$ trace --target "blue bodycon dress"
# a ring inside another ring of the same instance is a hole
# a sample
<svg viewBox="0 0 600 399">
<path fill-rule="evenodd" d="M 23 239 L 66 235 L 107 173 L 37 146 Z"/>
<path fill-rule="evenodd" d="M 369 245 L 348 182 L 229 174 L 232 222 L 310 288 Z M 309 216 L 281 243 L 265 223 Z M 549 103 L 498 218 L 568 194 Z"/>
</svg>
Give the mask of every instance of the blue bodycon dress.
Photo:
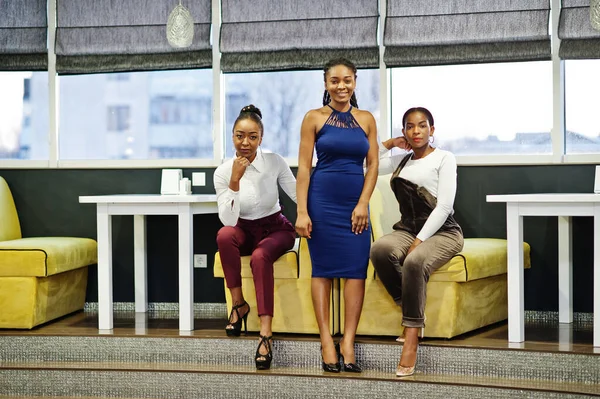
<svg viewBox="0 0 600 399">
<path fill-rule="evenodd" d="M 308 212 L 312 222 L 313 229 L 308 243 L 311 256 L 313 277 L 365 279 L 369 257 L 371 232 L 370 228 L 357 235 L 352 232 L 352 213 L 357 204 L 364 185 L 364 161 L 369 149 L 369 142 L 366 134 L 351 114 L 352 107 L 346 112 L 333 111 L 325 124 L 317 134 L 315 144 L 318 160 L 310 180 L 308 195 Z"/>
</svg>

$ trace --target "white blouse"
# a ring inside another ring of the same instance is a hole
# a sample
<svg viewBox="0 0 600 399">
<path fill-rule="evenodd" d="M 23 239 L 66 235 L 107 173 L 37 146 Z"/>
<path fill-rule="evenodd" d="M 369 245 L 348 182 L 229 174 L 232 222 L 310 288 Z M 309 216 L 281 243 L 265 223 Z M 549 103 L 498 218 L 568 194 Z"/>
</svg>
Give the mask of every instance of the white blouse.
<svg viewBox="0 0 600 399">
<path fill-rule="evenodd" d="M 417 236 L 423 242 L 432 236 L 442 227 L 448 216 L 454 213 L 453 207 L 457 189 L 457 166 L 455 156 L 450 152 L 436 148 L 435 150 L 423 158 L 416 160 L 410 159 L 400 172 L 400 177 L 424 188 L 437 199 L 437 204 Z M 388 151 L 381 145 L 380 152 L 379 174 L 383 175 L 393 172 L 407 153 L 402 150 L 400 154 L 389 157 L 383 155 Z"/>
<path fill-rule="evenodd" d="M 218 167 L 214 173 L 214 184 L 217 197 L 219 217 L 224 226 L 235 226 L 239 218 L 254 220 L 269 216 L 281 210 L 279 202 L 279 196 L 278 183 L 291 199 L 296 203 L 296 180 L 285 160 L 280 155 L 273 153 L 257 153 L 256 157 L 246 169 L 239 183 L 239 191 L 234 191 L 229 188 L 233 162 L 235 158 L 230 159 Z"/>
</svg>

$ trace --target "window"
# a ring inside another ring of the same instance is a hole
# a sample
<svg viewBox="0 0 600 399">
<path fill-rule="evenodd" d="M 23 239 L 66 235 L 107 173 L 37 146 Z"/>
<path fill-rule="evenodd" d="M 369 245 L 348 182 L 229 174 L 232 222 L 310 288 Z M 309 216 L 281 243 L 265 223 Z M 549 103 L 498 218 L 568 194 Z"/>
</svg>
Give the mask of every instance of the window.
<svg viewBox="0 0 600 399">
<path fill-rule="evenodd" d="M 181 98 L 161 96 L 152 99 L 151 104 L 151 110 L 150 123 L 159 125 L 168 124 L 195 125 L 193 124 L 207 124 L 210 120 L 210 113 L 201 112 L 211 107 L 211 103 L 210 99 L 203 99 L 191 97 L 185 97 Z"/>
<path fill-rule="evenodd" d="M 60 78 L 60 119 L 59 138 L 61 159 L 143 159 L 188 158 L 213 158 L 212 119 L 212 72 L 208 70 L 180 70 L 170 71 L 135 72 L 114 74 L 68 75 Z"/>
<path fill-rule="evenodd" d="M 402 116 L 407 109 L 417 106 L 423 106 L 431 111 L 435 120 L 435 145 L 460 155 L 515 154 L 540 154 L 552 152 L 550 132 L 552 125 L 552 88 L 551 63 L 547 61 L 533 62 L 505 63 L 400 68 L 392 69 L 392 135 L 398 136 L 402 134 Z"/>
<path fill-rule="evenodd" d="M 597 116 L 599 102 L 597 97 L 600 92 L 600 80 L 598 76 L 600 69 L 600 60 L 566 60 L 565 65 L 565 96 L 566 148 L 566 153 L 600 153 L 600 123 Z"/>
<path fill-rule="evenodd" d="M 261 109 L 263 115 L 264 135 L 261 147 L 265 151 L 275 152 L 284 157 L 297 158 L 300 139 L 300 127 L 305 114 L 311 109 L 321 107 L 324 89 L 323 71 L 298 71 L 296 72 L 276 72 L 229 74 L 225 76 L 225 137 L 226 157 L 232 157 L 234 153 L 232 141 L 232 128 L 241 108 L 249 104 L 253 104 Z M 357 74 L 357 86 L 356 95 L 360 108 L 371 111 L 377 120 L 379 116 L 379 70 L 359 70 Z"/>
<path fill-rule="evenodd" d="M 130 107 L 126 105 L 120 105 L 116 106 L 108 106 L 107 120 L 108 131 L 117 132 L 122 132 L 128 130 L 130 126 Z"/>
<path fill-rule="evenodd" d="M 41 160 L 48 159 L 48 117 L 49 113 L 48 104 L 49 97 L 47 76 L 47 72 L 0 72 L 0 159 L 18 159 Z"/>
</svg>

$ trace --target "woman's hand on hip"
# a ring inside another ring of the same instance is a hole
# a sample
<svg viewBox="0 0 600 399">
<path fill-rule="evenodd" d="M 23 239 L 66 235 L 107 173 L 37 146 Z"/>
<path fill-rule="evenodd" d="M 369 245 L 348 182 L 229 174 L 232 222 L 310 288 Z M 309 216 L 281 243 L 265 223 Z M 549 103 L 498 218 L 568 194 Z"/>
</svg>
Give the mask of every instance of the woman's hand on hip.
<svg viewBox="0 0 600 399">
<path fill-rule="evenodd" d="M 308 214 L 298 214 L 295 225 L 295 229 L 299 236 L 308 238 L 309 239 L 311 238 L 312 226 L 312 222 Z"/>
<path fill-rule="evenodd" d="M 352 223 L 352 232 L 356 234 L 360 234 L 361 233 L 368 228 L 369 218 L 368 210 L 368 206 L 365 204 L 357 204 L 352 213 L 351 221 Z"/>
</svg>

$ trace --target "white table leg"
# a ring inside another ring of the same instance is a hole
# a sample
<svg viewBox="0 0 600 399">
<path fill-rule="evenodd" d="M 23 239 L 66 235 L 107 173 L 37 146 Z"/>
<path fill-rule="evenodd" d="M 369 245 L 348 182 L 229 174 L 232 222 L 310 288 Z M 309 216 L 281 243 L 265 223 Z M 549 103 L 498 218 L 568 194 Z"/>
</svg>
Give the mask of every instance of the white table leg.
<svg viewBox="0 0 600 399">
<path fill-rule="evenodd" d="M 559 323 L 573 323 L 573 309 L 572 276 L 573 272 L 572 249 L 572 218 L 569 216 L 558 216 L 558 267 L 559 289 Z"/>
<path fill-rule="evenodd" d="M 134 271 L 135 307 L 135 312 L 147 312 L 147 266 L 146 243 L 146 234 L 145 215 L 134 215 Z"/>
<path fill-rule="evenodd" d="M 111 215 L 108 214 L 108 204 L 97 204 L 97 231 L 98 253 L 98 306 L 99 330 L 109 330 L 113 329 L 113 296 L 112 273 L 112 224 Z"/>
<path fill-rule="evenodd" d="M 193 311 L 193 219 L 190 204 L 184 203 L 179 205 L 178 221 L 179 257 L 179 322 L 180 330 L 185 331 L 192 331 L 194 326 Z"/>
<path fill-rule="evenodd" d="M 559 342 L 558 346 L 560 351 L 572 351 L 573 343 L 573 327 L 568 324 L 559 325 Z"/>
<path fill-rule="evenodd" d="M 507 268 L 508 290 L 508 338 L 509 342 L 524 342 L 524 265 L 523 261 L 524 257 L 523 252 L 523 218 L 519 213 L 519 203 L 507 203 L 507 249 L 508 263 Z"/>
<path fill-rule="evenodd" d="M 593 347 L 600 347 L 600 204 L 596 203 L 594 206 L 594 264 L 593 276 L 594 282 L 593 288 L 594 292 L 593 321 Z"/>
<path fill-rule="evenodd" d="M 147 315 L 144 313 L 139 312 L 138 314 L 136 311 L 135 318 L 135 333 L 139 335 L 143 335 L 147 334 Z"/>
</svg>

